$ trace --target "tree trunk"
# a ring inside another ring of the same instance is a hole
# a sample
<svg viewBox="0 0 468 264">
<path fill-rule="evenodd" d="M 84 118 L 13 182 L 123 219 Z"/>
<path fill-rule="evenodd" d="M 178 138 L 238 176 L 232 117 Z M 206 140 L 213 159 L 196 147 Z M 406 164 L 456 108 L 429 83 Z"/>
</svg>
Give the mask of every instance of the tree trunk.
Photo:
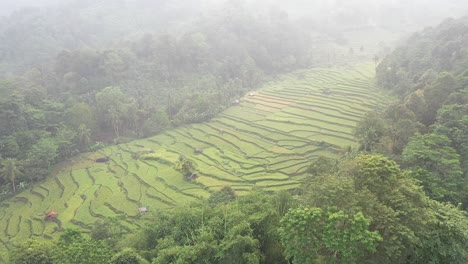
<svg viewBox="0 0 468 264">
<path fill-rule="evenodd" d="M 16 190 L 15 181 L 14 179 L 10 180 L 12 181 L 13 193 L 16 194 Z"/>
</svg>

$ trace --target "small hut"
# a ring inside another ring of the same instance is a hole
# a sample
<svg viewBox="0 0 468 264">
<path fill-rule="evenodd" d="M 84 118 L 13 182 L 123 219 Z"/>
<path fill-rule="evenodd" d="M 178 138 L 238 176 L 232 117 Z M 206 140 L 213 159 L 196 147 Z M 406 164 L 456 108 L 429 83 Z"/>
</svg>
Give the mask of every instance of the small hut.
<svg viewBox="0 0 468 264">
<path fill-rule="evenodd" d="M 198 178 L 197 174 L 193 173 L 190 173 L 186 175 L 186 178 L 189 180 L 194 180 Z"/>
<path fill-rule="evenodd" d="M 46 217 L 45 217 L 47 221 L 51 221 L 55 220 L 58 216 L 58 212 L 56 210 L 53 210 L 49 211 L 47 214 L 46 212 Z"/>
<path fill-rule="evenodd" d="M 240 100 L 236 99 L 237 100 L 234 100 L 233 104 L 235 105 L 239 105 L 240 104 Z"/>
<path fill-rule="evenodd" d="M 148 212 L 148 208 L 146 207 L 140 207 L 139 209 L 139 213 L 142 214 Z"/>
<path fill-rule="evenodd" d="M 200 149 L 198 148 L 194 150 L 194 153 L 197 154 L 202 154 L 203 153 L 203 149 Z"/>
<path fill-rule="evenodd" d="M 324 95 L 328 96 L 332 95 L 333 91 L 332 90 L 328 88 L 329 89 L 326 89 L 322 90 L 322 92 Z"/>
</svg>

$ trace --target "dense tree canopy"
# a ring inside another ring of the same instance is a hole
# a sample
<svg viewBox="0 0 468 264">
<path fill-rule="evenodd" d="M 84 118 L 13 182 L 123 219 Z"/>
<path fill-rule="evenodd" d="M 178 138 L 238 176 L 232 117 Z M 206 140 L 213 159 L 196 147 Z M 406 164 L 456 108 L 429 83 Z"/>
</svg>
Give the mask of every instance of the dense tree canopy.
<svg viewBox="0 0 468 264">
<path fill-rule="evenodd" d="M 358 124 L 355 134 L 361 145 L 361 149 L 368 151 L 375 151 L 391 156 L 400 161 L 402 166 L 409 168 L 411 177 L 418 179 L 426 192 L 430 197 L 439 201 L 448 201 L 457 206 L 459 202 L 466 209 L 468 200 L 467 191 L 468 175 L 467 164 L 466 121 L 467 117 L 466 106 L 468 101 L 465 95 L 467 82 L 466 76 L 468 37 L 468 24 L 466 18 L 455 20 L 450 18 L 437 27 L 425 29 L 422 33 L 417 33 L 380 63 L 377 69 L 377 80 L 383 88 L 396 92 L 399 101 L 389 106 L 383 111 L 371 114 Z"/>
<path fill-rule="evenodd" d="M 353 131 L 360 149 L 337 150 L 341 158 L 321 157 L 300 164 L 306 172 L 299 188 L 275 193 L 245 188 L 240 195 L 230 186 L 215 186 L 192 202 L 158 211 L 131 217 L 110 207 L 117 217 L 105 217 L 87 208 L 100 221 L 82 227 L 85 232 L 63 228 L 58 218 L 53 232 L 58 239 L 42 240 L 33 237 L 26 241 L 2 242 L 9 250 L 10 263 L 82 264 L 248 263 L 468 263 L 468 43 L 468 19 L 447 19 L 440 25 L 415 34 L 377 65 L 380 59 L 375 57 L 378 84 L 396 97 L 394 102 L 364 116 Z M 199 16 L 199 10 L 184 1 L 145 1 L 141 3 L 160 7 L 155 14 L 124 1 L 115 1 L 114 10 L 105 11 L 94 1 L 74 1 L 45 16 L 43 11 L 33 9 L 20 11 L 0 23 L 0 173 L 1 199 L 6 199 L 46 178 L 55 163 L 68 159 L 82 152 L 98 150 L 107 144 L 114 144 L 152 135 L 180 125 L 207 121 L 263 82 L 280 74 L 317 65 L 334 64 L 334 44 L 347 41 L 337 31 L 323 32 L 327 26 L 299 26 L 284 13 L 272 11 L 259 17 L 237 1 L 225 4 L 222 15 L 215 11 Z M 198 164 L 181 155 L 166 162 L 190 181 L 194 175 Z M 332 18 L 342 25 L 355 20 L 367 25 L 357 13 L 340 11 Z M 128 223 L 142 217 L 135 231 L 127 227 Z M 366 48 L 347 48 L 350 57 Z M 19 224 L 33 225 L 32 221 L 19 216 Z M 41 215 L 31 218 L 47 229 Z M 184 20 L 171 17 L 173 7 Z M 18 195 L 18 200 L 28 206 L 29 200 Z M 7 228 L 3 232 L 9 237 L 12 231 Z M 137 159 L 140 153 L 132 153 L 131 157 Z M 45 197 L 36 191 L 38 200 Z M 86 195 L 81 196 L 85 208 Z M 182 25 L 190 19 L 190 26 Z M 171 190 L 171 185 L 161 180 Z"/>
<path fill-rule="evenodd" d="M 56 16 L 45 16 L 46 11 L 37 9 L 26 10 L 13 14 L 7 24 L 0 26 L 0 55 L 0 61 L 0 147 L 3 158 L 15 158 L 25 169 L 20 181 L 41 180 L 47 175 L 50 165 L 89 150 L 95 150 L 103 145 L 135 138 L 151 136 L 171 127 L 209 120 L 247 91 L 256 87 L 273 75 L 320 63 L 323 59 L 312 54 L 320 49 L 312 46 L 330 43 L 330 40 L 311 29 L 300 27 L 286 16 L 266 15 L 268 19 L 256 16 L 246 5 L 226 4 L 223 8 L 225 14 L 221 15 L 214 11 L 208 16 L 194 17 L 191 26 L 172 32 L 168 22 L 177 18 L 163 19 L 168 11 L 186 14 L 189 20 L 196 12 L 176 1 L 172 6 L 163 1 L 159 3 L 158 15 L 146 13 L 145 8 L 128 2 L 128 10 L 120 9 L 125 1 L 111 2 L 115 12 L 100 12 L 104 6 L 76 1 L 74 6 L 64 4 L 60 10 L 46 10 Z M 153 26 L 140 28 L 141 33 L 135 35 L 131 29 L 135 24 L 128 16 L 141 16 L 141 23 Z M 2 32 L 6 32 L 10 38 L 6 40 Z M 22 28 L 21 24 L 37 28 Z M 101 34 L 97 40 L 92 34 Z M 9 69 L 3 69 L 3 65 L 8 65 Z M 98 24 L 103 27 L 92 28 Z M 13 43 L 25 43 L 19 46 Z"/>
</svg>

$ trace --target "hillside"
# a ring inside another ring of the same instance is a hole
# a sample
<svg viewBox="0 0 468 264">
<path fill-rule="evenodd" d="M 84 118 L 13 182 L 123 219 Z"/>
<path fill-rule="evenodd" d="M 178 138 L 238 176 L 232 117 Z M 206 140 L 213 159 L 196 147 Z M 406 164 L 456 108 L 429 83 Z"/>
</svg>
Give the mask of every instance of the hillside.
<svg viewBox="0 0 468 264">
<path fill-rule="evenodd" d="M 468 264 L 468 17 L 455 18 L 468 8 L 463 0 L 381 0 L 318 1 L 238 0 L 43 0 L 3 0 L 0 10 L 0 57 L 0 264 L 185 264 L 434 263 Z M 33 1 L 35 7 L 15 9 Z"/>
<path fill-rule="evenodd" d="M 379 86 L 386 90 L 392 91 L 399 100 L 382 111 L 376 113 L 360 124 L 358 130 L 364 132 L 357 136 L 362 148 L 392 156 L 395 160 L 399 160 L 402 167 L 408 170 L 414 178 L 418 179 L 429 197 L 442 202 L 448 202 L 466 209 L 468 200 L 468 129 L 468 70 L 468 17 L 457 19 L 447 19 L 439 25 L 414 34 L 409 40 L 398 47 L 381 62 L 376 70 L 376 80 Z M 375 133 L 365 133 L 371 128 Z"/>
<path fill-rule="evenodd" d="M 88 233 L 96 220 L 121 214 L 126 215 L 125 224 L 129 230 L 139 226 L 159 210 L 210 196 L 211 192 L 229 184 L 239 195 L 256 187 L 269 191 L 291 189 L 299 186 L 299 180 L 303 178 L 310 161 L 319 155 L 333 157 L 357 146 L 352 135 L 353 128 L 366 112 L 381 106 L 385 103 L 384 97 L 375 90 L 373 83 L 373 65 L 367 64 L 352 68 L 302 70 L 282 77 L 247 95 L 234 105 L 209 122 L 190 125 L 168 131 L 153 137 L 105 148 L 97 152 L 84 154 L 66 163 L 59 164 L 47 179 L 1 204 L 0 221 L 0 237 L 4 248 L 32 237 L 55 237 L 57 229 L 73 227 Z M 181 156 L 193 163 L 198 177 L 192 181 L 187 180 L 176 168 Z M 58 222 L 45 222 L 43 213 L 56 209 L 59 213 Z M 139 216 L 138 207 L 147 206 L 151 212 L 144 216 Z M 111 160 L 106 163 L 97 163 L 93 160 L 107 156 Z M 197 148 L 201 153 L 194 153 Z"/>
</svg>

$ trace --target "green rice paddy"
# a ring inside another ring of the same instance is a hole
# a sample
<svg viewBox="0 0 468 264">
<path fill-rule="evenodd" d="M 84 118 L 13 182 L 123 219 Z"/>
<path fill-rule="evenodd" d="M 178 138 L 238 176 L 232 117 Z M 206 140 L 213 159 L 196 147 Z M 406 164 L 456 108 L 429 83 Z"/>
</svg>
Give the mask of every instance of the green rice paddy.
<svg viewBox="0 0 468 264">
<path fill-rule="evenodd" d="M 0 204 L 0 251 L 16 243 L 32 237 L 55 238 L 61 228 L 75 228 L 88 233 L 97 220 L 120 214 L 126 215 L 125 226 L 131 229 L 139 226 L 159 210 L 209 197 L 210 193 L 228 185 L 242 195 L 255 187 L 269 191 L 286 190 L 298 187 L 311 160 L 321 155 L 337 158 L 347 147 L 357 147 L 352 134 L 353 128 L 365 113 L 384 104 L 386 98 L 375 89 L 373 84 L 374 68 L 370 63 L 353 68 L 304 70 L 284 76 L 245 96 L 238 105 L 234 105 L 209 122 L 190 125 L 167 131 L 157 136 L 103 149 L 97 152 L 84 154 L 74 158 L 66 163 L 57 165 L 53 173 L 44 181 Z M 195 163 L 198 179 L 188 182 L 181 173 L 175 169 L 180 155 Z M 58 221 L 44 221 L 44 213 L 50 210 L 58 210 Z M 110 157 L 110 162 L 97 164 L 94 160 L 101 157 Z M 148 207 L 149 213 L 140 216 L 138 207 Z M 202 149 L 203 153 L 195 154 L 194 149 Z"/>
</svg>

